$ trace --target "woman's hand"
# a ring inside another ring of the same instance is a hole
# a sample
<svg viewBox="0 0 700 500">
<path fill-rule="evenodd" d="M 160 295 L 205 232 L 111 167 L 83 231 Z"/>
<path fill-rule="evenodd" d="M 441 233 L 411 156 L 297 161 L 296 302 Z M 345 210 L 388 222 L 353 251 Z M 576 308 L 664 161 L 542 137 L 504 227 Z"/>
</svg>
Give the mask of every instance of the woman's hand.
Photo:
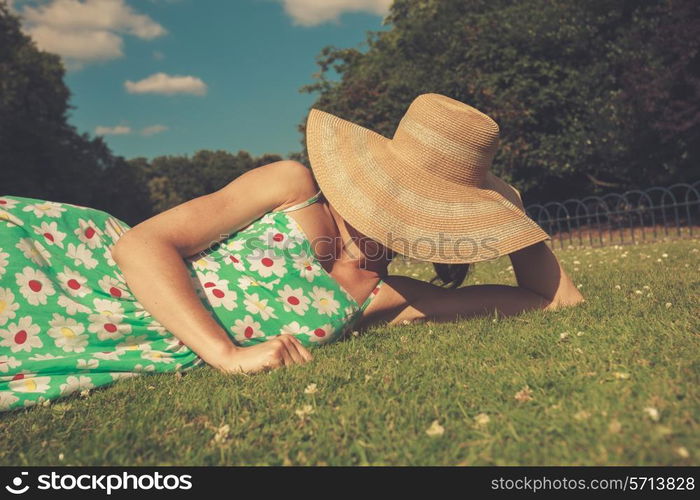
<svg viewBox="0 0 700 500">
<path fill-rule="evenodd" d="M 279 367 L 305 363 L 314 359 L 309 351 L 301 345 L 300 341 L 292 335 L 282 334 L 272 339 L 250 347 L 238 347 L 222 356 L 217 362 L 211 363 L 214 367 L 226 373 L 255 373 L 274 369 Z"/>
</svg>

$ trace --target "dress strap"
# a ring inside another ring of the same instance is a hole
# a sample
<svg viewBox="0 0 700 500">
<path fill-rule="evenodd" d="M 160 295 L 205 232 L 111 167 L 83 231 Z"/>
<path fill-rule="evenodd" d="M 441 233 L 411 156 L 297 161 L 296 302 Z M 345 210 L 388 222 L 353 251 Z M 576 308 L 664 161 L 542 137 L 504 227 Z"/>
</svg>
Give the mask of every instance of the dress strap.
<svg viewBox="0 0 700 500">
<path fill-rule="evenodd" d="M 378 283 L 375 287 L 361 306 L 359 311 L 364 311 L 369 305 L 372 301 L 375 298 L 384 282 L 384 281 L 380 279 Z"/>
<path fill-rule="evenodd" d="M 297 210 L 305 207 L 314 203 L 320 199 L 322 195 L 322 191 L 318 191 L 315 195 L 305 201 L 299 203 L 279 211 L 282 212 L 289 212 Z"/>
</svg>

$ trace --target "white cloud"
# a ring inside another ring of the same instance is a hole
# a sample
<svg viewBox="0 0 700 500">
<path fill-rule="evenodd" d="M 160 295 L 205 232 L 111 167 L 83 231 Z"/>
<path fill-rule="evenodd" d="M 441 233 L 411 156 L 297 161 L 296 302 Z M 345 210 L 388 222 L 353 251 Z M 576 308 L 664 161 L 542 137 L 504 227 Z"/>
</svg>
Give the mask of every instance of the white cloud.
<svg viewBox="0 0 700 500">
<path fill-rule="evenodd" d="M 340 15 L 346 12 L 366 12 L 384 17 L 389 13 L 389 8 L 394 0 L 280 0 L 283 4 L 286 13 L 292 18 L 295 25 L 312 26 L 324 23 L 330 21 L 338 21 Z"/>
<path fill-rule="evenodd" d="M 20 12 L 25 32 L 35 40 L 39 48 L 63 56 L 69 68 L 77 68 L 86 63 L 114 59 L 122 56 L 123 35 L 130 35 L 147 41 L 166 34 L 165 28 L 146 15 L 139 14 L 127 4 L 125 0 L 51 0 L 36 6 L 25 5 Z"/>
<path fill-rule="evenodd" d="M 153 125 L 145 127 L 141 130 L 140 134 L 147 137 L 150 136 L 161 133 L 168 130 L 168 127 L 160 124 L 155 124 L 157 125 Z"/>
<path fill-rule="evenodd" d="M 130 127 L 122 125 L 118 125 L 116 126 L 97 126 L 95 129 L 95 134 L 104 136 L 107 135 L 129 135 L 132 131 Z"/>
<path fill-rule="evenodd" d="M 144 79 L 136 82 L 127 80 L 124 85 L 128 92 L 138 94 L 149 93 L 169 95 L 180 94 L 206 95 L 207 85 L 199 78 L 191 76 L 168 75 L 164 73 L 156 73 Z"/>
</svg>

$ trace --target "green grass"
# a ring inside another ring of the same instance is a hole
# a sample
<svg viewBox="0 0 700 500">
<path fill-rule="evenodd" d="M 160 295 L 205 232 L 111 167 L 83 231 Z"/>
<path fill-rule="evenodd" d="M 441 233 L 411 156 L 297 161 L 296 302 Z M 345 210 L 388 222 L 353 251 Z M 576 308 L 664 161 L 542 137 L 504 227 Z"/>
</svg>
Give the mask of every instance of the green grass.
<svg viewBox="0 0 700 500">
<path fill-rule="evenodd" d="M 224 376 L 205 366 L 184 375 L 151 375 L 120 381 L 113 386 L 34 409 L 0 415 L 0 463 L 19 465 L 184 465 L 188 464 L 469 465 L 700 465 L 699 395 L 700 369 L 699 287 L 700 241 L 693 240 L 596 249 L 571 249 L 556 252 L 588 301 L 581 306 L 554 312 L 536 311 L 510 318 L 482 318 L 453 323 L 384 327 L 314 351 L 314 362 L 255 376 Z M 508 258 L 477 265 L 468 283 L 515 283 Z M 395 262 L 393 271 L 427 279 L 432 274 L 429 265 Z M 441 436 L 426 433 L 435 419 L 445 431 Z M 315 394 L 304 393 L 309 384 L 317 384 Z M 488 423 L 478 423 L 480 413 L 488 416 Z"/>
</svg>

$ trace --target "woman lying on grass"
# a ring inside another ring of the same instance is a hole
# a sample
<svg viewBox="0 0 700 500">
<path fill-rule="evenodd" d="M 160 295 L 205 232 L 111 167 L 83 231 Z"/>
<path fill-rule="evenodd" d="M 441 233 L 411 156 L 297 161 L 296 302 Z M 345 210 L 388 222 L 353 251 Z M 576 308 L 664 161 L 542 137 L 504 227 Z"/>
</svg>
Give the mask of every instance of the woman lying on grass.
<svg viewBox="0 0 700 500">
<path fill-rule="evenodd" d="M 224 372 L 253 372 L 311 361 L 310 347 L 340 340 L 347 332 L 382 323 L 405 324 L 423 320 L 450 321 L 485 314 L 513 315 L 530 309 L 553 309 L 579 303 L 583 298 L 544 241 L 549 236 L 527 216 L 517 191 L 488 171 L 499 141 L 499 127 L 491 118 L 466 104 L 438 94 L 423 94 L 413 101 L 391 139 L 320 110 L 312 109 L 307 122 L 307 144 L 312 170 L 295 161 L 279 161 L 248 171 L 217 192 L 188 201 L 132 227 L 107 213 L 87 207 L 14 196 L 0 197 L 0 283 L 0 410 L 23 407 L 141 373 L 186 370 L 205 362 Z M 469 264 L 506 255 L 510 256 L 519 286 L 481 285 L 460 287 Z M 397 254 L 434 263 L 444 286 L 388 273 L 388 265 Z"/>
</svg>

